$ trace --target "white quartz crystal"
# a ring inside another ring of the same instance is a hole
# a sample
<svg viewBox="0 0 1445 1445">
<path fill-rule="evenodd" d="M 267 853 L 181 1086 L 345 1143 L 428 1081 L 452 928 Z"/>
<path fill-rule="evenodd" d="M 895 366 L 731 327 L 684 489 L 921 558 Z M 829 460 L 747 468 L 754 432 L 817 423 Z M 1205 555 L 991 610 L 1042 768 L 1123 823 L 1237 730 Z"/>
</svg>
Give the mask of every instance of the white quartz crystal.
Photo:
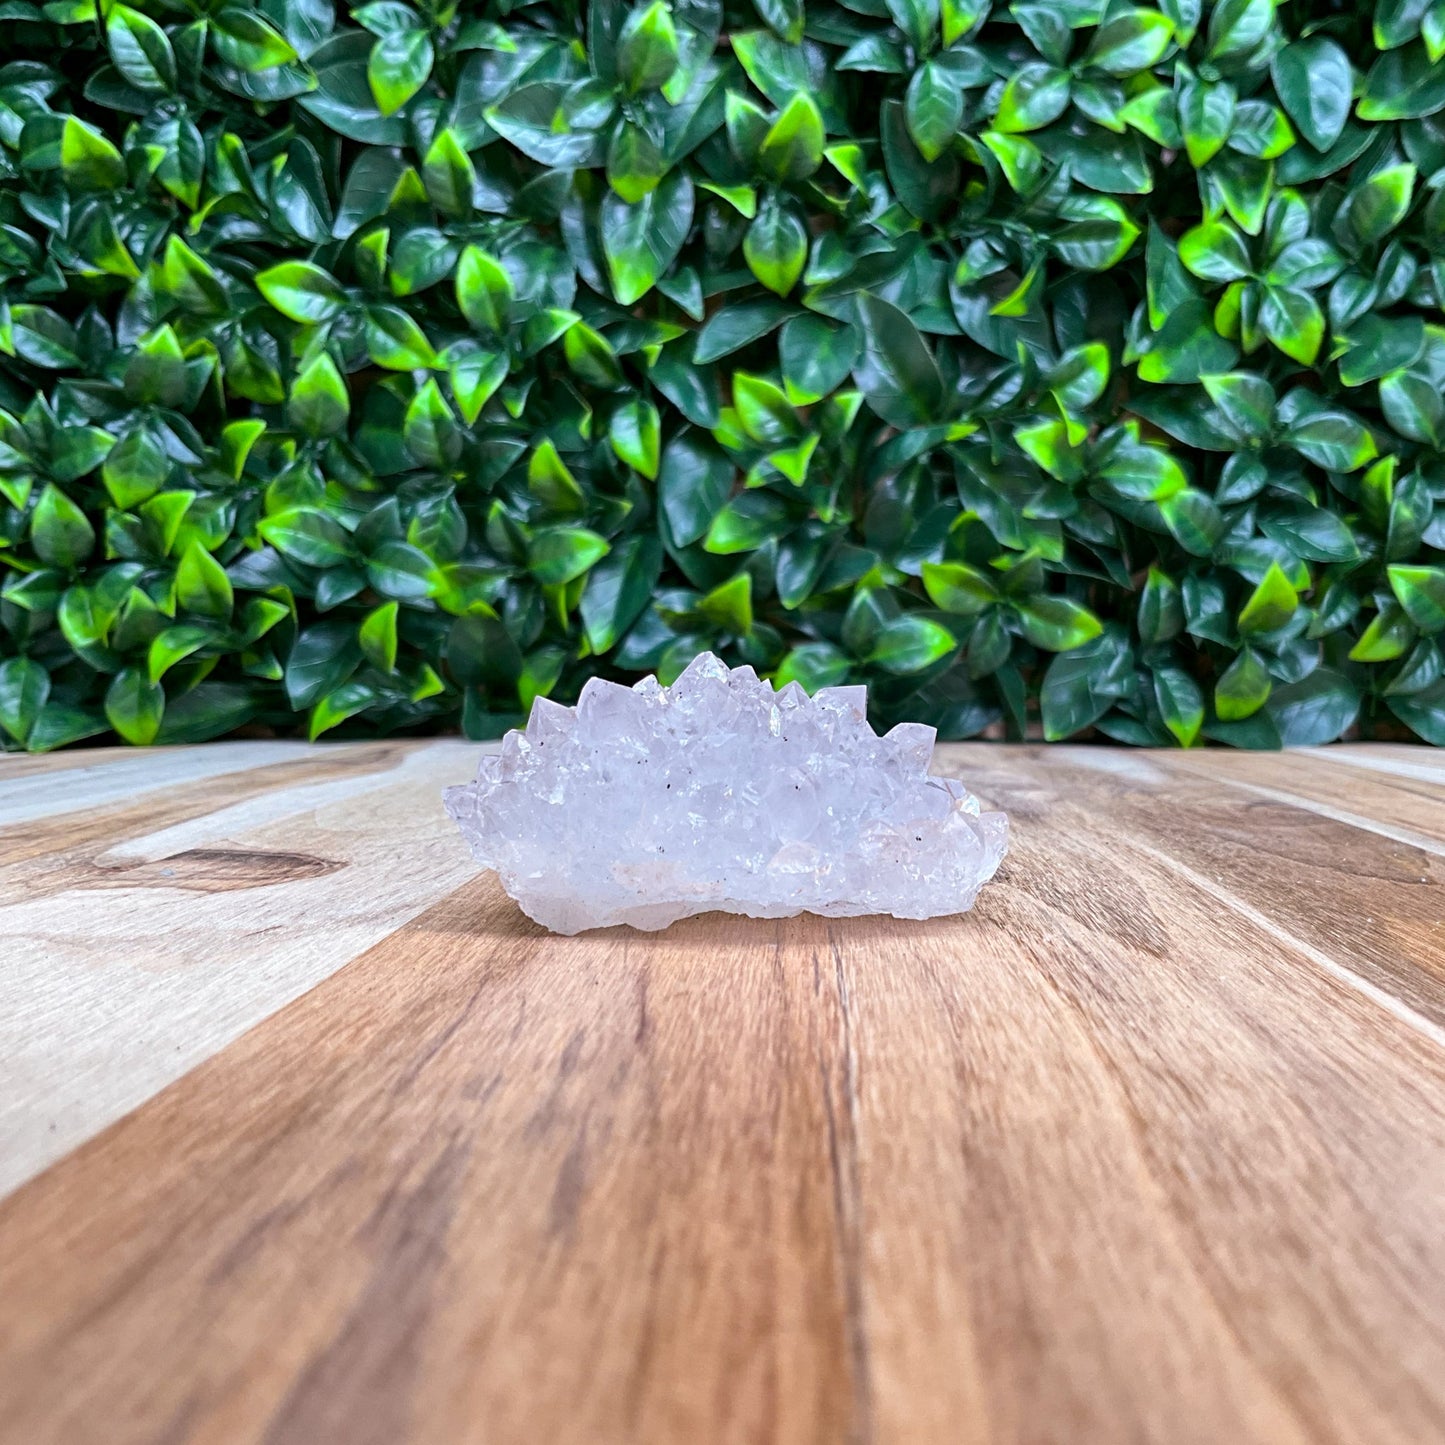
<svg viewBox="0 0 1445 1445">
<path fill-rule="evenodd" d="M 880 739 L 866 722 L 865 687 L 823 688 L 812 698 L 795 682 L 776 692 L 748 666 L 731 670 L 713 654 L 702 654 L 666 689 L 650 676 L 630 688 L 596 679 L 586 683 L 575 710 L 538 698 L 524 732 L 511 731 L 496 754 L 483 757 L 475 783 L 446 790 L 445 804 L 480 862 L 497 870 L 507 892 L 541 925 L 563 934 L 620 923 L 654 931 L 688 915 L 717 909 L 771 919 L 807 911 L 836 917 L 884 912 L 912 920 L 965 911 L 998 867 L 1007 847 L 1007 818 L 981 808 L 958 780 L 927 776 L 935 729 L 902 723 Z"/>
</svg>

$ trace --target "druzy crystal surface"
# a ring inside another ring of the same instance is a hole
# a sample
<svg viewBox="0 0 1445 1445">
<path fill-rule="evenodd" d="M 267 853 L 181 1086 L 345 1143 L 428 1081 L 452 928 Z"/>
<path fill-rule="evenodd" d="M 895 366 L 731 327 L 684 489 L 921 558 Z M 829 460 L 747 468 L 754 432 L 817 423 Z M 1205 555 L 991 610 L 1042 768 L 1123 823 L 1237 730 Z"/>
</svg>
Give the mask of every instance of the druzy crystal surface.
<svg viewBox="0 0 1445 1445">
<path fill-rule="evenodd" d="M 772 918 L 808 911 L 833 917 L 886 912 L 910 920 L 965 911 L 998 867 L 1007 847 L 1008 823 L 1001 812 L 985 812 L 958 780 L 927 775 L 935 729 L 903 723 L 880 738 L 867 724 L 865 687 L 821 689 L 813 698 L 794 682 L 777 691 L 748 667 L 733 669 L 704 653 L 668 688 L 649 677 L 630 688 L 600 680 L 587 682 L 575 710 L 538 698 L 525 730 L 507 733 L 499 754 L 484 756 L 475 782 L 446 790 L 445 803 L 479 862 L 497 871 L 506 890 L 532 919 L 564 935 L 618 923 L 655 931 L 689 914 L 719 910 Z"/>
</svg>

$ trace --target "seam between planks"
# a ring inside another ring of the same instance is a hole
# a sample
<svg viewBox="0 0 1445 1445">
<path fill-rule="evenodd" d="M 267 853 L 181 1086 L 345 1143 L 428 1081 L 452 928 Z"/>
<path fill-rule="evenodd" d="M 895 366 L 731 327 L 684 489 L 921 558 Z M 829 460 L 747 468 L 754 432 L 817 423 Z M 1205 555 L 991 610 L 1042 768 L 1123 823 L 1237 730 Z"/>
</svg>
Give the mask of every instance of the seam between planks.
<svg viewBox="0 0 1445 1445">
<path fill-rule="evenodd" d="M 1049 990 L 1081 1042 L 1081 1046 L 1094 1060 L 1126 1122 L 1130 1156 L 1140 1182 L 1141 1197 L 1147 1197 L 1159 1222 L 1160 1237 L 1200 1294 L 1223 1337 L 1235 1348 L 1241 1366 L 1256 1382 L 1262 1396 L 1276 1403 L 1281 1413 L 1298 1429 L 1300 1439 L 1312 1436 L 1311 1422 L 1288 1382 L 1271 1377 L 1228 1309 L 1195 1249 L 1191 1248 L 1188 1226 L 1150 1160 L 1148 1143 L 1149 1128 L 1131 1092 L 1127 1073 L 1104 1046 L 1080 1001 L 1069 995 L 1042 960 L 1031 941 L 1022 948 L 1042 985 Z M 1168 859 L 1135 841 L 1131 845 L 1168 863 Z"/>
<path fill-rule="evenodd" d="M 1403 778 L 1440 785 L 1445 784 L 1445 765 L 1416 764 L 1373 753 L 1358 753 L 1347 751 L 1347 746 L 1309 750 L 1308 755 L 1331 763 L 1339 763 L 1358 769 L 1382 774 L 1389 777 Z"/>
<path fill-rule="evenodd" d="M 1172 870 L 1218 902 L 1222 903 L 1275 939 L 1309 960 L 1326 973 L 1383 1009 L 1439 1048 L 1445 1051 L 1445 1029 L 1361 975 L 1285 929 L 1253 906 L 1181 861 L 1138 839 L 1133 839 L 1130 846 Z"/>
<path fill-rule="evenodd" d="M 1208 768 L 1196 767 L 1179 760 L 1172 760 L 1172 766 L 1189 776 L 1238 789 L 1367 831 L 1445 858 L 1445 843 L 1410 829 L 1379 821 L 1293 792 L 1222 775 Z"/>
<path fill-rule="evenodd" d="M 839 1250 L 847 1313 L 847 1337 L 853 1377 L 852 1392 L 857 1412 L 853 1433 L 857 1445 L 872 1445 L 876 1438 L 870 1341 L 866 1315 L 864 1224 L 859 1170 L 858 1065 L 851 1013 L 852 1005 L 842 952 L 829 922 L 824 929 L 834 965 L 839 1008 L 843 1104 L 847 1134 L 841 1141 L 830 1079 L 823 1079 L 823 1101 L 827 1116 Z"/>
</svg>

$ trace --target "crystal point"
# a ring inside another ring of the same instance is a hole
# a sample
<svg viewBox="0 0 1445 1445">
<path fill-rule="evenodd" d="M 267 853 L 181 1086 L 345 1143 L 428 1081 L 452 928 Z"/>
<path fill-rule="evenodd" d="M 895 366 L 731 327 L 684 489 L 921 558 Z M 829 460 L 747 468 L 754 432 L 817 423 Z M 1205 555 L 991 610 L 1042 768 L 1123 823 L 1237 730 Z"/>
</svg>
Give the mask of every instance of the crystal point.
<svg viewBox="0 0 1445 1445">
<path fill-rule="evenodd" d="M 446 805 L 479 862 L 496 869 L 505 888 L 530 917 L 560 934 L 621 923 L 652 931 L 694 913 L 717 910 L 777 918 L 807 911 L 834 917 L 886 912 L 910 920 L 966 911 L 1007 850 L 1008 823 L 1001 812 L 985 812 L 960 781 L 927 775 L 935 731 L 919 724 L 901 724 L 880 739 L 866 722 L 866 688 L 826 688 L 811 698 L 793 683 L 777 693 L 750 668 L 734 669 L 704 653 L 667 689 L 650 677 L 630 688 L 596 679 L 586 684 L 575 710 L 538 698 L 525 732 L 509 732 L 498 755 L 485 756 L 474 783 L 446 790 Z"/>
</svg>

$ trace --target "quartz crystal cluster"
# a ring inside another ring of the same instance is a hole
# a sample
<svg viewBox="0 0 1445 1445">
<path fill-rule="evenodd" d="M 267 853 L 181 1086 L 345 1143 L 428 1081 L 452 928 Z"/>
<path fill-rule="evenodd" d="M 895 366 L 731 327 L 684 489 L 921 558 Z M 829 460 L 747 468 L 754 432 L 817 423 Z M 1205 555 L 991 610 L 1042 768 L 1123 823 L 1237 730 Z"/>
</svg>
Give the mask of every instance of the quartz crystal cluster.
<svg viewBox="0 0 1445 1445">
<path fill-rule="evenodd" d="M 777 691 L 748 667 L 733 669 L 704 653 L 668 688 L 649 677 L 630 688 L 600 680 L 587 682 L 575 710 L 538 698 L 524 732 L 510 731 L 497 754 L 484 757 L 475 782 L 446 790 L 445 803 L 480 863 L 497 870 L 506 890 L 534 920 L 561 934 L 619 923 L 654 931 L 690 914 L 718 910 L 779 918 L 805 911 L 834 916 L 888 913 L 911 920 L 965 911 L 997 868 L 1007 848 L 1007 818 L 981 808 L 958 780 L 927 775 L 935 734 L 933 728 L 904 723 L 880 738 L 866 722 L 865 687 L 825 688 L 812 697 L 794 682 Z"/>
</svg>

